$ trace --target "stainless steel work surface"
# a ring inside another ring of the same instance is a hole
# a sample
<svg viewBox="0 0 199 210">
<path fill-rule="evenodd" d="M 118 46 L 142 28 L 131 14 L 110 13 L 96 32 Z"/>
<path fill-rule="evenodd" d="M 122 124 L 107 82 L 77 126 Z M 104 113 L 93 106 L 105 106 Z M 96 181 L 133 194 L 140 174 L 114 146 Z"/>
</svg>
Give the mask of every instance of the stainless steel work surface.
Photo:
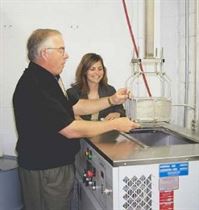
<svg viewBox="0 0 199 210">
<path fill-rule="evenodd" d="M 150 123 L 146 124 L 143 124 L 141 129 L 136 129 L 129 133 L 120 133 L 116 131 L 109 132 L 87 140 L 111 165 L 116 166 L 124 165 L 141 164 L 174 161 L 199 159 L 199 133 L 186 129 L 177 127 L 173 125 L 166 123 Z"/>
</svg>

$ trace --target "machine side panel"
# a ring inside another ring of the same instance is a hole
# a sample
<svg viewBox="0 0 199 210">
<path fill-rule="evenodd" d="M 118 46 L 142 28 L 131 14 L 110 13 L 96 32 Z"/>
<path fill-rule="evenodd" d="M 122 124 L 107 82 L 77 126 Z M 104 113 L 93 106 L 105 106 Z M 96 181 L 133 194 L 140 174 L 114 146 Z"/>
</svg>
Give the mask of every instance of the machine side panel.
<svg viewBox="0 0 199 210">
<path fill-rule="evenodd" d="M 119 191 L 118 191 L 120 200 L 119 201 L 119 209 L 124 210 L 136 209 L 149 210 L 163 210 L 168 209 L 172 210 L 176 209 L 185 210 L 199 210 L 199 201 L 198 197 L 199 193 L 199 183 L 198 179 L 199 175 L 199 161 L 184 161 L 182 162 L 174 162 L 155 164 L 131 166 L 123 166 L 119 167 Z"/>
</svg>

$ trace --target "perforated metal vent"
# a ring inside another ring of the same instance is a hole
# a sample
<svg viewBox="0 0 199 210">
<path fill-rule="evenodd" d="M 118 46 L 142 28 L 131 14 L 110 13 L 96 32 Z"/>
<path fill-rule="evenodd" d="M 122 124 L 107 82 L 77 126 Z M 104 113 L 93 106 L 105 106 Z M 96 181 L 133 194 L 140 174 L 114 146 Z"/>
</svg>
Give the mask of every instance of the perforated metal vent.
<svg viewBox="0 0 199 210">
<path fill-rule="evenodd" d="M 139 177 L 133 176 L 132 178 L 128 178 L 126 175 L 123 180 L 124 184 L 123 190 L 124 192 L 123 199 L 124 199 L 123 210 L 152 210 L 152 175 L 150 175 L 147 177 L 143 175 L 142 176 L 138 178 Z"/>
</svg>

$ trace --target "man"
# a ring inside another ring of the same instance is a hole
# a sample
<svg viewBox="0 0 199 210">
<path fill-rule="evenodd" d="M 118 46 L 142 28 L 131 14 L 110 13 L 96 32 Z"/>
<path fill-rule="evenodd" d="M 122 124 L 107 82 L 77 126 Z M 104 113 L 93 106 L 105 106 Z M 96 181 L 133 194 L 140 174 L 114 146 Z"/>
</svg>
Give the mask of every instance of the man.
<svg viewBox="0 0 199 210">
<path fill-rule="evenodd" d="M 134 123 L 127 118 L 119 118 L 114 120 L 99 122 L 94 122 L 74 119 L 74 115 L 81 115 L 94 113 L 113 105 L 122 103 L 127 99 L 128 95 L 126 89 L 121 89 L 111 96 L 95 100 L 86 100 L 72 101 L 68 99 L 62 85 L 60 87 L 60 74 L 68 57 L 62 36 L 59 31 L 50 29 L 38 29 L 32 33 L 27 42 L 28 57 L 30 61 L 28 68 L 25 70 L 16 87 L 13 97 L 13 102 L 16 125 L 18 136 L 18 140 L 16 148 L 18 155 L 19 172 L 24 201 L 25 210 L 66 210 L 70 209 L 70 198 L 74 180 L 74 164 L 75 155 L 79 149 L 79 143 L 78 138 L 95 136 L 102 133 L 116 129 L 116 130 L 126 132 L 140 125 Z"/>
</svg>

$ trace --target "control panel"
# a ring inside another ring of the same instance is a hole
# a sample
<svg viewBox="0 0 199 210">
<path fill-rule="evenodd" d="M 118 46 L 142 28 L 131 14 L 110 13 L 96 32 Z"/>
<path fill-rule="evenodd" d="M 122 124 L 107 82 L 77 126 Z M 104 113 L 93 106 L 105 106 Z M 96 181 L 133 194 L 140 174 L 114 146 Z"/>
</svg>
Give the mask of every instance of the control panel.
<svg viewBox="0 0 199 210">
<path fill-rule="evenodd" d="M 112 172 L 110 164 L 85 141 L 84 140 L 81 144 L 81 150 L 76 159 L 76 163 L 77 173 L 80 180 L 79 181 L 83 184 L 87 191 L 93 195 L 103 209 L 107 209 L 107 204 L 110 208 L 110 203 L 112 203 L 112 197 L 113 199 L 112 190 Z"/>
</svg>

